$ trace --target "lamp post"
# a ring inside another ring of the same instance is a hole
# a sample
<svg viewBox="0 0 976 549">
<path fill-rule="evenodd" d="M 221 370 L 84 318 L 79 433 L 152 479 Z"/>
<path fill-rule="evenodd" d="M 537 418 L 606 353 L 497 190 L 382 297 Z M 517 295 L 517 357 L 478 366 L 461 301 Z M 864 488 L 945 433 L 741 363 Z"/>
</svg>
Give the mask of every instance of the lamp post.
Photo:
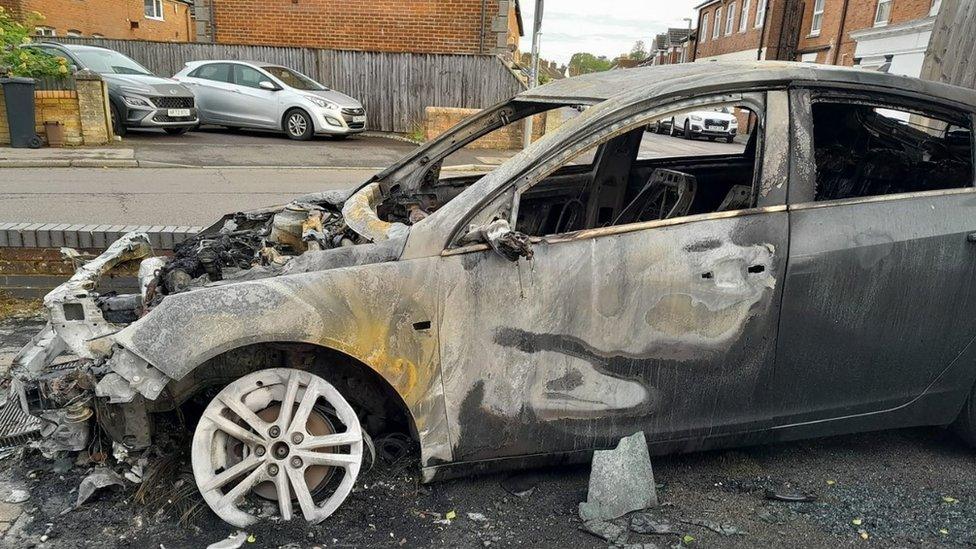
<svg viewBox="0 0 976 549">
<path fill-rule="evenodd" d="M 688 46 L 682 46 L 681 59 L 681 63 L 684 63 L 688 61 L 687 58 L 688 57 L 687 53 L 690 46 L 690 40 L 692 29 L 692 24 L 693 20 L 687 17 L 682 19 L 687 22 L 687 26 L 688 32 L 684 42 Z"/>
<path fill-rule="evenodd" d="M 539 77 L 539 53 L 542 21 L 544 5 L 544 0 L 536 0 L 535 9 L 533 19 L 532 48 L 530 72 L 528 87 L 531 89 L 538 85 Z M 525 118 L 524 125 L 523 148 L 528 147 L 531 143 L 531 139 L 533 128 L 532 116 Z"/>
</svg>

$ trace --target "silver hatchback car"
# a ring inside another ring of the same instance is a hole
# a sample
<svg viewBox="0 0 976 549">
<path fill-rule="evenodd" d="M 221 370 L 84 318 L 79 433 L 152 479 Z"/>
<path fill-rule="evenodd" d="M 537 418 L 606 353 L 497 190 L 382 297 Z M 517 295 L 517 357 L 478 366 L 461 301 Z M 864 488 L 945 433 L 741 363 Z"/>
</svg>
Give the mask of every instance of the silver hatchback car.
<svg viewBox="0 0 976 549">
<path fill-rule="evenodd" d="M 317 134 L 331 135 L 341 137 L 362 132 L 366 129 L 366 113 L 361 103 L 352 97 L 331 89 L 296 71 L 282 66 L 259 62 L 227 61 L 196 61 L 187 63 L 173 78 L 189 87 L 196 97 L 200 123 L 224 126 L 230 128 L 248 128 L 282 130 L 291 139 L 306 140 Z"/>
</svg>

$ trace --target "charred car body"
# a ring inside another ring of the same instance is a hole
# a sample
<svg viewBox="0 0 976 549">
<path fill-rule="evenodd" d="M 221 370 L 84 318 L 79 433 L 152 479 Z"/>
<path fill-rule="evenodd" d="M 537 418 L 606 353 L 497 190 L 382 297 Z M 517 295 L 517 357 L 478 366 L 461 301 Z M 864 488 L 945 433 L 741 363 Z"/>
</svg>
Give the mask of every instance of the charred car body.
<svg viewBox="0 0 976 549">
<path fill-rule="evenodd" d="M 976 96 L 972 91 L 879 73 L 787 63 L 708 63 L 616 71 L 558 81 L 481 112 L 352 191 L 308 195 L 284 207 L 228 216 L 177 248 L 172 258 L 154 258 L 143 235 L 129 234 L 46 297 L 51 322 L 16 359 L 15 374 L 23 405 L 45 420 L 48 449 L 77 449 L 84 444 L 93 416 L 115 440 L 135 449 L 150 445 L 155 415 L 202 397 L 206 404 L 192 438 L 192 462 L 198 485 L 211 509 L 239 527 L 259 519 L 252 501 L 273 502 L 280 517 L 322 521 L 345 499 L 355 480 L 371 435 L 401 428 L 417 440 L 427 481 L 465 471 L 579 460 L 637 430 L 644 430 L 653 452 L 663 453 L 911 425 L 957 424 L 972 441 L 976 289 L 966 282 L 976 275 L 972 127 Z M 648 122 L 716 107 L 748 109 L 759 122 L 740 153 L 706 157 L 640 158 L 639 149 Z M 445 156 L 497 128 L 551 109 L 582 105 L 590 107 L 489 174 L 446 177 L 439 168 Z M 120 261 L 140 259 L 140 295 L 98 295 L 96 278 Z"/>
</svg>

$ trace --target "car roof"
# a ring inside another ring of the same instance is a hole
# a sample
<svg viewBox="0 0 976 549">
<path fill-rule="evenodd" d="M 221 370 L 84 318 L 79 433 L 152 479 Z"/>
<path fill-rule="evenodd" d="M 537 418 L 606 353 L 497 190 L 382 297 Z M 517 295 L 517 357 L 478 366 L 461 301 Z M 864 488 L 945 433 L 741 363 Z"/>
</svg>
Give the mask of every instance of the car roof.
<svg viewBox="0 0 976 549">
<path fill-rule="evenodd" d="M 68 44 L 51 41 L 46 41 L 42 42 L 36 42 L 35 45 L 41 46 L 43 45 L 59 47 L 66 50 L 71 51 L 116 51 L 109 48 L 95 46 L 72 44 Z"/>
<path fill-rule="evenodd" d="M 560 80 L 521 92 L 516 99 L 536 102 L 593 104 L 611 99 L 628 97 L 632 100 L 685 92 L 769 87 L 797 83 L 829 83 L 852 86 L 863 85 L 914 92 L 976 107 L 976 91 L 961 87 L 869 70 L 809 63 L 773 61 L 748 61 L 744 62 L 699 62 L 642 67 L 593 73 Z"/>
<path fill-rule="evenodd" d="M 198 60 L 186 62 L 185 65 L 190 66 L 196 66 L 205 64 L 220 63 L 226 63 L 245 64 L 259 67 L 276 66 L 280 66 L 280 65 L 273 63 L 258 61 L 235 59 L 208 59 L 206 60 Z"/>
</svg>

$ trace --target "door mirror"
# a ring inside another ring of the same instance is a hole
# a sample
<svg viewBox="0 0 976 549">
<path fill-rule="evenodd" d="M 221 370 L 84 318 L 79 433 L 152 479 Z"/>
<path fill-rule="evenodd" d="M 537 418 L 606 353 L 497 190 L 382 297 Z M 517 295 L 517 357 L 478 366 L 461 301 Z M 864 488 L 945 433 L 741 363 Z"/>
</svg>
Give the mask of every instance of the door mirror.
<svg viewBox="0 0 976 549">
<path fill-rule="evenodd" d="M 534 255 L 528 235 L 512 230 L 507 220 L 497 219 L 484 225 L 472 227 L 469 231 L 461 240 L 461 244 L 480 243 L 486 243 L 497 253 L 509 261 L 515 262 L 521 257 L 531 260 Z"/>
<path fill-rule="evenodd" d="M 273 91 L 277 91 L 279 88 L 273 83 L 267 80 L 259 81 L 259 87 L 266 90 Z"/>
</svg>

